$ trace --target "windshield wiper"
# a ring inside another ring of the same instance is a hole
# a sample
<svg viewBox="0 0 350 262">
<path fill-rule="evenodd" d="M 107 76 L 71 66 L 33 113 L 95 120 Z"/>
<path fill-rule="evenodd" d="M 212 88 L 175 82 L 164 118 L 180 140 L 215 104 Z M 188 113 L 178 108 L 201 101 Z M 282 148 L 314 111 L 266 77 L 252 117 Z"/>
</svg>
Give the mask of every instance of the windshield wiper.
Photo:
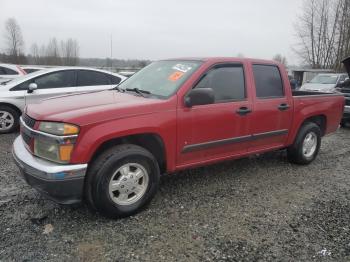
<svg viewBox="0 0 350 262">
<path fill-rule="evenodd" d="M 127 88 L 124 90 L 128 91 L 132 91 L 144 97 L 147 97 L 143 94 L 151 94 L 151 92 L 137 88 Z"/>
</svg>

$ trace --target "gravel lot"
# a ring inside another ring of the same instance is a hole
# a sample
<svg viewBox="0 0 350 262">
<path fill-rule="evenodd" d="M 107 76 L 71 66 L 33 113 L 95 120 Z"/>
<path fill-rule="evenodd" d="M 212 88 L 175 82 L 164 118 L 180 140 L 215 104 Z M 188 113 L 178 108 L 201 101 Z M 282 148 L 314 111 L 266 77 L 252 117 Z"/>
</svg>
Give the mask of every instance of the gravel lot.
<svg viewBox="0 0 350 262">
<path fill-rule="evenodd" d="M 350 261 L 350 129 L 341 129 L 334 135 L 324 138 L 320 156 L 310 166 L 297 166 L 289 164 L 283 151 L 253 157 L 188 171 L 162 177 L 161 189 L 147 210 L 133 217 L 114 221 L 91 213 L 84 206 L 72 207 L 59 206 L 45 199 L 23 182 L 19 176 L 11 157 L 11 145 L 16 135 L 0 135 L 0 261 L 74 261 L 186 261 Z"/>
</svg>

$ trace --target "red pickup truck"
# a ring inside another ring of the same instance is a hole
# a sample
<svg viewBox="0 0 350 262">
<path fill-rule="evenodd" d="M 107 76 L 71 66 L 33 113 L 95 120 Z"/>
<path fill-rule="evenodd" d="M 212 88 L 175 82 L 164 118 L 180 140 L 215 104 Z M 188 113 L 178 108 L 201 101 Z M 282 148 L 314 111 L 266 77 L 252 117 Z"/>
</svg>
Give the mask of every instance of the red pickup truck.
<svg viewBox="0 0 350 262">
<path fill-rule="evenodd" d="M 154 62 L 111 90 L 81 94 L 73 94 L 47 100 L 27 107 L 21 119 L 21 134 L 13 144 L 13 156 L 27 183 L 57 202 L 65 204 L 75 203 L 84 199 L 90 207 L 109 217 L 123 217 L 136 213 L 150 201 L 158 189 L 160 175 L 186 169 L 273 150 L 287 149 L 289 161 L 298 164 L 308 164 L 314 160 L 320 148 L 321 137 L 337 130 L 342 117 L 344 106 L 344 95 L 291 90 L 286 70 L 282 65 L 272 61 L 232 58 L 172 59 Z"/>
</svg>

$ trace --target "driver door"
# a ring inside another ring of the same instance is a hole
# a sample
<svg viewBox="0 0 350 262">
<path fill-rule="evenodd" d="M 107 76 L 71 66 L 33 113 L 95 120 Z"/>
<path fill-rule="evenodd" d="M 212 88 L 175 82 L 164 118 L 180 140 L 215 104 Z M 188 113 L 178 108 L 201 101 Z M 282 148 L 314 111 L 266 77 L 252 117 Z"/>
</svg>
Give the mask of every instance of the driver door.
<svg viewBox="0 0 350 262">
<path fill-rule="evenodd" d="M 178 138 L 178 153 L 177 164 L 180 168 L 189 165 L 194 165 L 227 158 L 246 153 L 249 147 L 251 110 L 252 106 L 250 99 L 247 94 L 246 81 L 244 72 L 244 68 L 242 64 L 221 64 L 209 70 L 193 88 L 209 88 L 213 89 L 215 96 L 215 100 L 214 104 L 200 105 L 193 106 L 189 108 L 182 105 L 178 108 L 178 122 L 177 126 Z"/>
</svg>

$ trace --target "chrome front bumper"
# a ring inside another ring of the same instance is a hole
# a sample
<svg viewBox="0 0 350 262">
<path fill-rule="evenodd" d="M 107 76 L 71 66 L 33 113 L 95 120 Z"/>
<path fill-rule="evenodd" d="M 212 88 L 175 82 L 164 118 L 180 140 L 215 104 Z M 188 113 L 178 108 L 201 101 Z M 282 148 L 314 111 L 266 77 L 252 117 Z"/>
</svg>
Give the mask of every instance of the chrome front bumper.
<svg viewBox="0 0 350 262">
<path fill-rule="evenodd" d="M 350 106 L 345 106 L 344 111 L 344 113 L 350 113 Z"/>
<path fill-rule="evenodd" d="M 87 164 L 68 165 L 58 164 L 33 156 L 25 147 L 21 136 L 18 136 L 14 142 L 13 147 L 13 157 L 23 176 L 27 183 L 56 202 L 64 204 L 72 204 L 81 201 L 83 193 L 84 180 L 87 168 Z"/>
</svg>

